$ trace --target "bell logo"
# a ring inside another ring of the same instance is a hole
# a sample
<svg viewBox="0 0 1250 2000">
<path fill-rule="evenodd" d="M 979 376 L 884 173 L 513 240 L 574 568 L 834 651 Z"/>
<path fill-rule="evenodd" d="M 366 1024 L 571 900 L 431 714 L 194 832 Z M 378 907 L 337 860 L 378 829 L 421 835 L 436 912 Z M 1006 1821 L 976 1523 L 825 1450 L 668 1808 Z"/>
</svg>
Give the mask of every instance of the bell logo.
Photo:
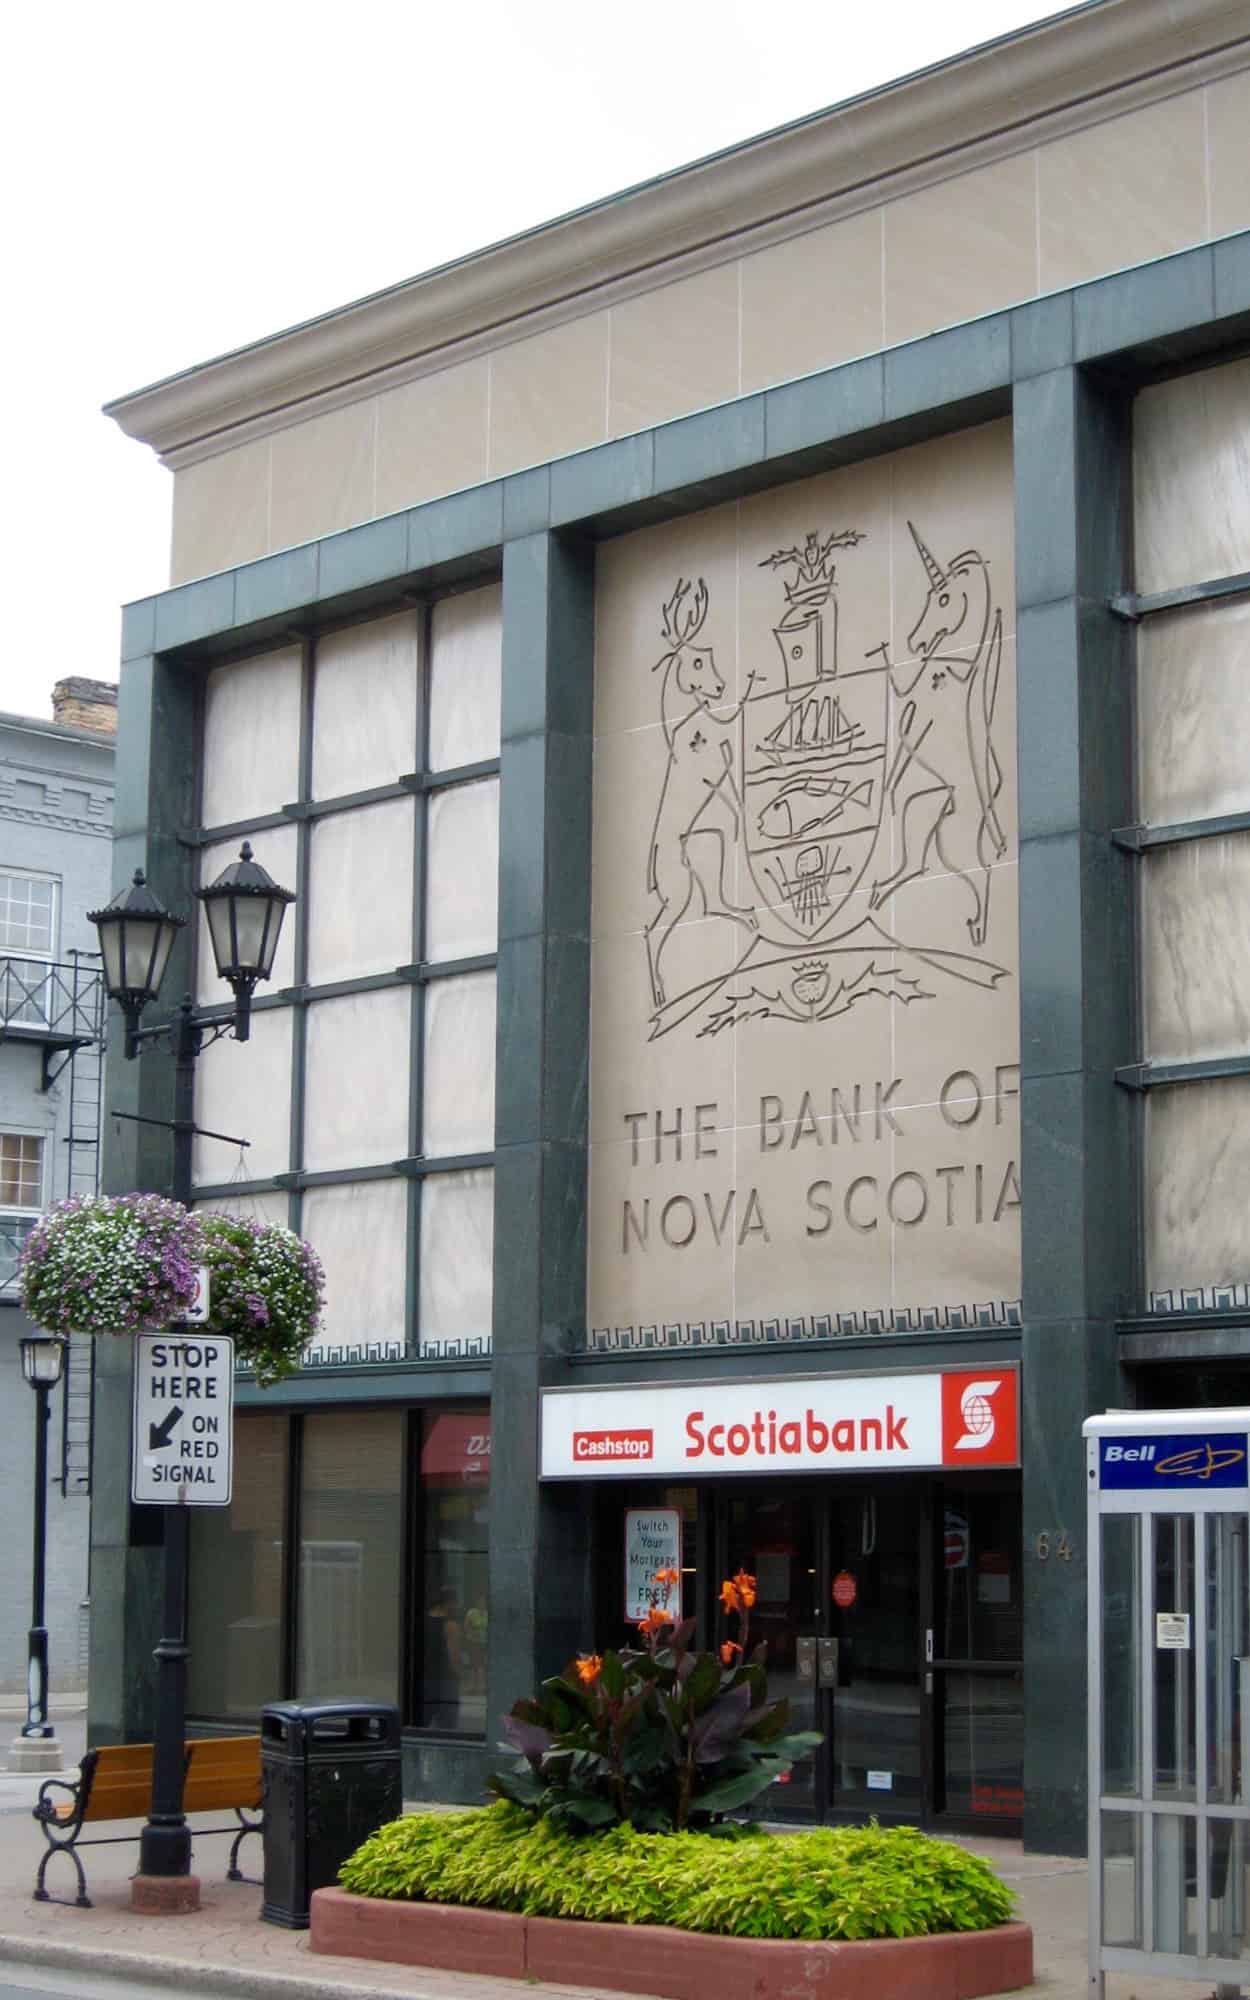
<svg viewBox="0 0 1250 2000">
<path fill-rule="evenodd" d="M 992 1376 L 957 1373 L 942 1376 L 943 1460 L 945 1464 L 968 1464 L 973 1457 L 981 1464 L 1014 1464 L 1018 1462 L 1018 1385 L 1015 1371 L 1006 1369 Z"/>
</svg>

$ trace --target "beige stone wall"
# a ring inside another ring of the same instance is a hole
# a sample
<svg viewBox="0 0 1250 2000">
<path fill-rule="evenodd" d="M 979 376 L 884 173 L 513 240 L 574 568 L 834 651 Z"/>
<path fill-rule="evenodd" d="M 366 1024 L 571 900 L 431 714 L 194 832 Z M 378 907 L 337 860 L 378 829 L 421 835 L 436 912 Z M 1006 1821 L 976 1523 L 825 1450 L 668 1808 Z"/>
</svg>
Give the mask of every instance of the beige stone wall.
<svg viewBox="0 0 1250 2000">
<path fill-rule="evenodd" d="M 359 399 L 176 471 L 172 573 L 174 583 L 222 568 L 1084 280 L 1250 226 L 1250 70 L 1152 102 L 1037 144 L 1020 135 L 1019 149 L 979 166 L 950 155 L 934 165 L 932 182 L 895 195 L 888 179 L 855 192 L 840 217 L 739 255 L 730 237 L 722 264 L 649 287 L 519 340 L 503 329 L 491 351 L 424 366 L 419 378 L 370 393 L 366 380 Z"/>
<path fill-rule="evenodd" d="M 1019 1298 L 1019 1055 L 1012 469 L 1009 426 L 1002 422 L 606 543 L 598 556 L 592 922 L 590 1326 L 598 1328 L 798 1315 L 871 1314 L 1012 1302 Z"/>
</svg>

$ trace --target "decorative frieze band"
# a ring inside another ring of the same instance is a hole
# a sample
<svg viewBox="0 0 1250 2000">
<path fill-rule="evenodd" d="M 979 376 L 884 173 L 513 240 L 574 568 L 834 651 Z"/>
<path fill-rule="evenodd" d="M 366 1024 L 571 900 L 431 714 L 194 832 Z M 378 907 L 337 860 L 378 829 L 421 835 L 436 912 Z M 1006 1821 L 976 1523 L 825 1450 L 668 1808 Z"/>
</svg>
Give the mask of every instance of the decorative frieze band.
<svg viewBox="0 0 1250 2000">
<path fill-rule="evenodd" d="M 1194 1287 L 1181 1287 L 1152 1291 L 1149 1296 L 1149 1313 L 1172 1314 L 1191 1312 L 1245 1311 L 1250 1308 L 1250 1282 L 1229 1283 Z"/>
<path fill-rule="evenodd" d="M 999 1330 L 1021 1326 L 1020 1300 L 1001 1300 L 972 1305 L 869 1309 L 856 1312 L 728 1321 L 682 1322 L 634 1327 L 591 1328 L 586 1333 L 585 1350 L 589 1352 L 731 1348 L 787 1345 L 857 1336 L 959 1332 L 980 1329 Z"/>
</svg>

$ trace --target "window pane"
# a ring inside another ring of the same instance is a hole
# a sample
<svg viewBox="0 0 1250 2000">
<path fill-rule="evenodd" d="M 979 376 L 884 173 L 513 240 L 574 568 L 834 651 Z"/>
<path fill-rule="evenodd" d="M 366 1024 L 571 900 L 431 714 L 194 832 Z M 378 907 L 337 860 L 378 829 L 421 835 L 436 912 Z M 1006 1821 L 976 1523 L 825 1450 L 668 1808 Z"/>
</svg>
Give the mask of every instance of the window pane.
<svg viewBox="0 0 1250 2000">
<path fill-rule="evenodd" d="M 1023 1676 L 1021 1670 L 967 1673 L 947 1670 L 942 1673 L 945 1762 L 945 1806 L 949 1812 L 976 1815 L 978 1819 L 1019 1818 L 1024 1802 L 1022 1781 L 1024 1748 Z"/>
<path fill-rule="evenodd" d="M 1250 1248 L 1245 1231 L 1243 1189 L 1250 1184 L 1250 1079 L 1228 1078 L 1154 1090 L 1147 1094 L 1145 1114 L 1147 1251 L 1148 1286 L 1152 1295 L 1173 1291 L 1177 1307 L 1181 1288 L 1222 1284 L 1250 1277 Z"/>
<path fill-rule="evenodd" d="M 1153 1816 L 1154 1860 L 1153 1910 L 1154 1918 L 1154 1949 L 1161 1953 L 1194 1955 L 1197 1950 L 1197 1819 L 1168 1813 Z"/>
<path fill-rule="evenodd" d="M 421 1352 L 442 1351 L 470 1354 L 489 1352 L 491 1335 L 493 1228 L 493 1174 L 489 1169 L 428 1176 L 422 1185 L 419 1337 Z"/>
<path fill-rule="evenodd" d="M 324 1265 L 326 1282 L 323 1329 L 313 1348 L 324 1355 L 342 1351 L 361 1358 L 381 1358 L 403 1352 L 405 1323 L 406 1271 L 407 1181 L 394 1179 L 310 1189 L 304 1196 L 302 1232 L 316 1249 Z"/>
<path fill-rule="evenodd" d="M 440 601 L 433 609 L 431 644 L 428 763 L 431 770 L 444 770 L 498 756 L 500 745 L 500 698 L 502 591 L 497 585 Z"/>
<path fill-rule="evenodd" d="M 43 1139 L 37 1136 L 0 1134 L 0 1203 L 7 1207 L 40 1209 L 42 1205 Z"/>
<path fill-rule="evenodd" d="M 1244 750 L 1250 689 L 1245 668 L 1250 657 L 1250 603 L 1242 601 L 1162 614 L 1142 621 L 1137 629 L 1138 726 L 1140 809 L 1144 822 L 1159 824 L 1246 810 L 1250 805 L 1250 768 Z"/>
<path fill-rule="evenodd" d="M 311 1171 L 388 1162 L 404 1157 L 408 1151 L 408 1091 L 411 988 L 401 987 L 322 1001 L 308 1008 L 305 1122 L 305 1166 Z"/>
<path fill-rule="evenodd" d="M 1238 1958 L 1250 1955 L 1248 1920 L 1250 1913 L 1250 1829 L 1244 1821 L 1213 1819 L 1208 1822 L 1209 1856 L 1209 1952 L 1212 1957 Z"/>
<path fill-rule="evenodd" d="M 497 943 L 498 870 L 498 780 L 492 779 L 431 794 L 428 804 L 426 877 L 427 889 L 425 959 L 436 962 L 494 951 Z"/>
<path fill-rule="evenodd" d="M 1154 1795 L 1190 1801 L 1196 1797 L 1195 1743 L 1194 1522 L 1193 1515 L 1157 1515 L 1152 1522 L 1154 1587 L 1153 1610 L 1155 1617 L 1186 1618 L 1188 1644 L 1156 1644 L 1154 1660 L 1155 1740 Z"/>
<path fill-rule="evenodd" d="M 332 798 L 392 781 L 415 768 L 418 673 L 418 626 L 415 611 L 327 635 L 318 642 L 314 683 L 312 791 L 316 799 Z"/>
<path fill-rule="evenodd" d="M 54 942 L 55 884 L 49 881 L 5 871 L 0 873 L 0 947 L 22 953 L 52 955 Z"/>
<path fill-rule="evenodd" d="M 1102 1523 L 1103 1777 L 1104 1792 L 1136 1797 L 1141 1787 L 1139 1750 L 1140 1522 L 1135 1516 L 1105 1516 Z"/>
<path fill-rule="evenodd" d="M 485 1734 L 488 1615 L 488 1520 L 491 1432 L 490 1412 L 483 1409 L 427 1413 L 422 1420 L 421 1470 L 424 1531 L 424 1599 L 426 1607 L 422 1637 L 422 1695 L 417 1726 L 475 1736 Z"/>
<path fill-rule="evenodd" d="M 1250 569 L 1250 360 L 1241 359 L 1217 367 L 1195 371 L 1142 391 L 1134 406 L 1134 460 L 1136 589 L 1149 593 Z"/>
<path fill-rule="evenodd" d="M 1141 1850 L 1142 1816 L 1104 1811 L 1102 1818 L 1103 1876 L 1103 1944 L 1139 1949 L 1143 1942 L 1141 1920 Z"/>
<path fill-rule="evenodd" d="M 11 1290 L 17 1282 L 19 1257 L 24 1242 L 35 1226 L 38 1217 L 31 1215 L 14 1215 L 0 1212 L 0 1289 Z"/>
<path fill-rule="evenodd" d="M 256 1717 L 263 1703 L 281 1698 L 281 1605 L 287 1436 L 288 1420 L 280 1415 L 240 1413 L 236 1415 L 232 1502 L 228 1509 L 194 1509 L 190 1525 L 191 1588 L 188 1597 L 188 1707 L 200 1717 Z"/>
<path fill-rule="evenodd" d="M 1020 1492 L 999 1492 L 949 1487 L 944 1489 L 943 1560 L 939 1624 L 933 1638 L 938 1658 L 1018 1661 L 1023 1657 Z"/>
<path fill-rule="evenodd" d="M 1250 1618 L 1247 1601 L 1248 1516 L 1241 1512 L 1206 1516 L 1206 1587 L 1205 1596 L 1207 1624 L 1206 1667 L 1206 1750 L 1208 1799 L 1223 1804 L 1246 1802 L 1247 1766 L 1250 1689 Z"/>
<path fill-rule="evenodd" d="M 213 669 L 207 677 L 205 693 L 201 823 L 208 827 L 238 822 L 276 811 L 297 797 L 301 694 L 301 657 L 299 648 L 288 648 Z"/>
<path fill-rule="evenodd" d="M 248 1042 L 240 1044 L 229 1037 L 204 1049 L 196 1065 L 194 1102 L 196 1123 L 210 1131 L 249 1141 L 241 1169 L 247 1178 L 260 1178 L 288 1170 L 290 1155 L 290 1090 L 292 1010 L 283 1008 L 254 1013 Z M 224 1140 L 196 1135 L 193 1144 L 193 1179 L 198 1184 L 227 1182 L 240 1170 L 239 1150 Z"/>
<path fill-rule="evenodd" d="M 495 974 L 485 973 L 428 982 L 425 990 L 422 1152 L 428 1156 L 477 1152 L 493 1149 L 496 1000 Z"/>
<path fill-rule="evenodd" d="M 256 859 L 280 886 L 295 890 L 297 833 L 293 826 L 259 832 L 252 840 Z M 203 904 L 197 904 L 196 997 L 204 1005 L 229 1003 L 230 989 L 217 973 Z M 284 918 L 271 977 L 256 989 L 260 996 L 291 986 L 294 980 L 295 909 L 288 905 Z M 242 837 L 201 849 L 199 864 L 198 886 L 206 886 L 238 860 Z"/>
<path fill-rule="evenodd" d="M 401 1574 L 404 1416 L 397 1412 L 310 1415 L 304 1419 L 301 1482 L 296 1694 L 304 1698 L 352 1697 L 392 1701 L 397 1698 L 402 1585 Z"/>
<path fill-rule="evenodd" d="M 1146 1057 L 1156 1061 L 1185 1061 L 1242 1053 L 1250 1043 L 1250 932 L 1243 917 L 1250 900 L 1250 834 L 1187 842 L 1145 855 L 1142 876 L 1142 971 Z"/>
<path fill-rule="evenodd" d="M 402 800 L 334 815 L 315 824 L 312 829 L 308 926 L 309 979 L 316 984 L 391 970 L 412 960 L 412 891 L 413 803 Z"/>
</svg>

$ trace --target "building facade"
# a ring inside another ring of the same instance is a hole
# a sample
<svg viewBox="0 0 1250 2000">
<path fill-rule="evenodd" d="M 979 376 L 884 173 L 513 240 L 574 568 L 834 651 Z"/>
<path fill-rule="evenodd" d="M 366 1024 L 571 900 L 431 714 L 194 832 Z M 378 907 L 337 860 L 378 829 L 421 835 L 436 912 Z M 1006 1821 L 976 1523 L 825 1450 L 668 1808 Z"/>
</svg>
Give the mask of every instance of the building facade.
<svg viewBox="0 0 1250 2000">
<path fill-rule="evenodd" d="M 17 1262 L 22 1242 L 42 1210 L 54 1200 L 97 1191 L 99 1169 L 102 1003 L 97 940 L 85 913 L 107 899 L 110 879 L 117 688 L 72 676 L 56 685 L 52 720 L 0 715 L 0 1370 L 0 1419 L 4 1434 L 0 1488 L 0 1534 L 9 1550 L 11 1582 L 0 1619 L 0 1691 L 16 1695 L 27 1687 L 35 1399 L 23 1382 L 18 1342 L 33 1330 L 17 1302 Z M 47 1609 L 54 1723 L 56 1694 L 86 1688 L 93 1358 L 90 1341 L 72 1343 L 67 1369 L 50 1402 Z"/>
<path fill-rule="evenodd" d="M 992 1828 L 1058 1852 L 1084 1844 L 1084 1415 L 1112 1404 L 1243 1396 L 1250 1272 L 1237 1166 L 1249 1054 L 1237 888 L 1248 847 L 1238 682 L 1250 566 L 1250 33 L 1223 0 L 1104 0 L 129 398 L 111 412 L 175 469 L 173 588 L 126 610 L 115 883 L 140 866 L 175 908 L 246 839 L 299 900 L 249 1044 L 208 1050 L 197 1073 L 197 1122 L 249 1143 L 197 1142 L 196 1201 L 288 1219 L 326 1261 L 328 1321 L 298 1380 L 265 1394 L 240 1384 L 235 1502 L 193 1532 L 191 1705 L 201 1726 L 232 1726 L 278 1695 L 382 1694 L 402 1704 L 409 1794 L 473 1797 L 510 1701 L 581 1648 L 625 1638 L 661 1555 L 681 1569 L 683 1608 L 716 1640 L 719 1578 L 749 1568 L 777 1681 L 827 1740 L 768 1810 Z M 148 1733 L 161 1519 L 127 1501 L 128 1360 L 101 1355 L 101 1422 L 115 1443 L 96 1487 L 91 1727 L 98 1741 Z M 169 1185 L 161 1128 L 127 1123 L 108 1152 L 110 1186 Z M 168 1118 L 169 1062 L 154 1050 L 110 1075 L 110 1103 Z M 174 974 L 217 1003 L 193 933 Z"/>
</svg>

